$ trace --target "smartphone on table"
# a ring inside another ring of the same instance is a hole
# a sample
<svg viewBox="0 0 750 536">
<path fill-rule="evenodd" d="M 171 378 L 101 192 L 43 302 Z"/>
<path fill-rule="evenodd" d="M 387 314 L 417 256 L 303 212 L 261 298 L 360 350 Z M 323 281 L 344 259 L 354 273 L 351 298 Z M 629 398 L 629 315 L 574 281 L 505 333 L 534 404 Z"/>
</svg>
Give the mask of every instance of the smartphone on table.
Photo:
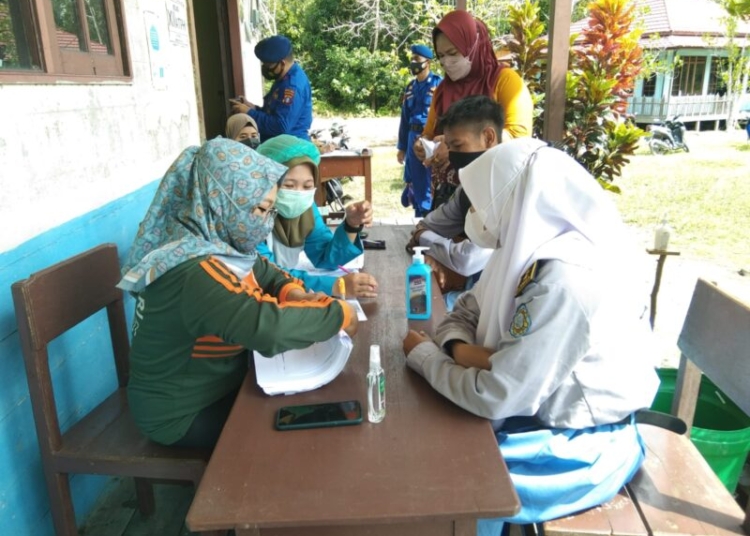
<svg viewBox="0 0 750 536">
<path fill-rule="evenodd" d="M 355 425 L 362 423 L 362 409 L 359 401 L 355 400 L 307 405 L 285 406 L 278 410 L 275 425 L 277 430 L 288 430 Z"/>
</svg>

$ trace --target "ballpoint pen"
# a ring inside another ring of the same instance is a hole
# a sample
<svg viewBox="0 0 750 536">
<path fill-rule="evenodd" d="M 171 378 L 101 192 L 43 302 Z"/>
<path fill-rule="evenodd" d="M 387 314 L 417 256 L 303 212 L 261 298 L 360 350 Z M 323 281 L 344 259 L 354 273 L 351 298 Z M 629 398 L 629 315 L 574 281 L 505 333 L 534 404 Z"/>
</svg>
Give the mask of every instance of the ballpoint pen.
<svg viewBox="0 0 750 536">
<path fill-rule="evenodd" d="M 346 274 L 351 274 L 352 272 L 343 266 L 339 265 L 338 264 L 337 268 Z"/>
</svg>

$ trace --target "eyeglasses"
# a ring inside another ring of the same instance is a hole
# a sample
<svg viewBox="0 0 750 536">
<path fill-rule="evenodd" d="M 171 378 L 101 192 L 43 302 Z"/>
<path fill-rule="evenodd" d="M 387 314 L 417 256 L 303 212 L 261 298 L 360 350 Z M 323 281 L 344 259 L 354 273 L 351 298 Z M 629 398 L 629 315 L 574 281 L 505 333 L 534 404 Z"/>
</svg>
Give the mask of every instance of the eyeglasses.
<svg viewBox="0 0 750 536">
<path fill-rule="evenodd" d="M 270 218 L 272 221 L 277 215 L 279 211 L 275 208 L 265 208 L 259 205 L 257 205 L 252 208 L 252 214 L 261 217 L 263 222 L 265 222 Z"/>
</svg>

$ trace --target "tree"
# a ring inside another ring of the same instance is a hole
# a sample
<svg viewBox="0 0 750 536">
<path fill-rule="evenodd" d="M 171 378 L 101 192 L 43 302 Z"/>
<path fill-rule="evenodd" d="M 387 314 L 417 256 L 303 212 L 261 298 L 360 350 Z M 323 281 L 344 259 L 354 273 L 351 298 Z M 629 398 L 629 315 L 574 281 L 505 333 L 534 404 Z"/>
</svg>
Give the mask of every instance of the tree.
<svg viewBox="0 0 750 536">
<path fill-rule="evenodd" d="M 643 132 L 626 119 L 627 103 L 642 65 L 642 51 L 638 43 L 641 31 L 634 28 L 634 5 L 628 0 L 594 0 L 588 5 L 589 19 L 578 40 L 572 45 L 566 81 L 566 97 L 564 150 L 580 163 L 608 190 L 620 192 L 613 182 L 636 149 L 637 143 Z M 532 91 L 539 92 L 544 86 L 543 73 L 546 57 L 540 51 L 543 46 L 543 36 L 539 35 L 539 9 L 536 0 L 524 0 L 523 4 L 509 13 L 514 42 L 512 50 L 514 62 Z M 541 117 L 541 100 L 536 103 L 535 116 Z"/>
</svg>

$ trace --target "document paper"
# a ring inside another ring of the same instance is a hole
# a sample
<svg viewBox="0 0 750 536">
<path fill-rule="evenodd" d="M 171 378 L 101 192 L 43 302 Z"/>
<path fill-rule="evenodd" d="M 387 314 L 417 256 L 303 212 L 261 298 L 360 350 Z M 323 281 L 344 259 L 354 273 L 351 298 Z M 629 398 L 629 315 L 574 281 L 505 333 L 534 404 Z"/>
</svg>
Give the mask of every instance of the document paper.
<svg viewBox="0 0 750 536">
<path fill-rule="evenodd" d="M 292 394 L 316 389 L 335 379 L 345 366 L 347 362 L 353 346 L 352 340 L 345 332 L 341 331 L 337 335 L 326 341 L 316 343 L 304 349 L 286 351 L 271 357 L 265 357 L 254 351 L 257 384 L 269 395 Z"/>
</svg>

